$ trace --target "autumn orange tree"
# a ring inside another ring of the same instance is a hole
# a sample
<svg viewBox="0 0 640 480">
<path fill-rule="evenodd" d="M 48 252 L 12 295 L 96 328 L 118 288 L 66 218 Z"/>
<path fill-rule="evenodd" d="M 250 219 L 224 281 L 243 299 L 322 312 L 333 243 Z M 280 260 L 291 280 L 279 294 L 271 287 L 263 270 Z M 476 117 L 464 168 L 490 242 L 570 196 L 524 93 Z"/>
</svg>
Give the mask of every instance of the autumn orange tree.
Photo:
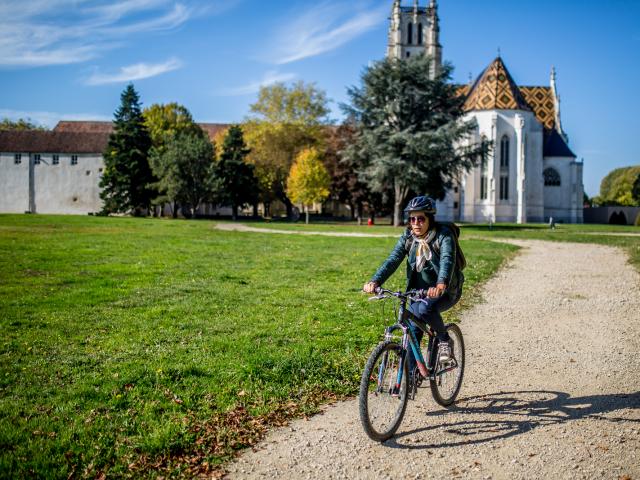
<svg viewBox="0 0 640 480">
<path fill-rule="evenodd" d="M 328 198 L 330 191 L 331 179 L 326 169 L 321 160 L 319 152 L 316 148 L 306 148 L 298 154 L 290 170 L 287 182 L 287 196 L 295 203 L 300 203 L 305 207 L 306 223 L 309 224 L 309 208 L 315 203 L 321 202 Z"/>
</svg>

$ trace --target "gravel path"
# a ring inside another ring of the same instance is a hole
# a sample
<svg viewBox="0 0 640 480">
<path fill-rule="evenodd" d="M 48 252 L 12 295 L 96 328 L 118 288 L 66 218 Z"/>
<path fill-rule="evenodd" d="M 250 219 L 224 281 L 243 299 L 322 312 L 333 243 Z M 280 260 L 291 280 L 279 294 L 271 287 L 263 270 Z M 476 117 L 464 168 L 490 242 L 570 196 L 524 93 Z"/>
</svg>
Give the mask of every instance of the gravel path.
<svg viewBox="0 0 640 480">
<path fill-rule="evenodd" d="M 356 400 L 337 403 L 311 419 L 292 422 L 289 426 L 273 431 L 255 450 L 246 452 L 228 468 L 230 478 L 407 478 L 528 479 L 539 478 L 640 480 L 640 275 L 628 264 L 622 251 L 607 246 L 531 241 L 513 241 L 526 248 L 485 287 L 484 302 L 465 313 L 461 324 L 467 347 L 467 371 L 457 406 L 451 410 L 442 409 L 432 400 L 428 387 L 421 388 L 415 401 L 411 401 L 397 436 L 382 445 L 368 439 L 360 426 Z"/>
<path fill-rule="evenodd" d="M 294 235 L 317 236 L 344 237 L 355 237 L 378 238 L 397 238 L 399 234 L 395 233 L 391 234 L 350 232 L 322 231 L 289 230 L 253 227 L 238 223 L 219 223 L 214 226 L 220 230 L 258 233 L 281 234 Z"/>
</svg>

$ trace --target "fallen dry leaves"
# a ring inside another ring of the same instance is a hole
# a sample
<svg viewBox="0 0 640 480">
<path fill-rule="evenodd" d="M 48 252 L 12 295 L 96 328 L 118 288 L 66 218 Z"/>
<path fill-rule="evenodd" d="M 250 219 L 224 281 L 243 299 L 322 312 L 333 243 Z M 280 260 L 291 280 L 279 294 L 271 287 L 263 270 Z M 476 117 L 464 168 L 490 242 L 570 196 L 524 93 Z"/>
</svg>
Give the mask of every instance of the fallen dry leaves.
<svg viewBox="0 0 640 480">
<path fill-rule="evenodd" d="M 211 463 L 205 459 L 214 457 L 220 462 L 230 461 L 240 450 L 256 445 L 266 434 L 270 428 L 285 426 L 293 419 L 307 416 L 305 412 L 315 409 L 320 404 L 340 400 L 333 392 L 319 391 L 309 395 L 300 401 L 290 401 L 276 405 L 269 413 L 256 416 L 250 413 L 250 406 L 241 404 L 226 412 L 215 412 L 207 421 L 198 420 L 191 413 L 187 418 L 188 430 L 195 436 L 195 440 L 187 451 L 172 453 L 153 458 L 141 456 L 128 463 L 129 470 L 134 475 L 144 472 L 155 471 L 160 474 L 165 473 L 175 476 L 177 471 L 179 476 L 220 479 L 225 473 L 222 463 Z M 244 394 L 240 399 L 245 400 Z"/>
</svg>

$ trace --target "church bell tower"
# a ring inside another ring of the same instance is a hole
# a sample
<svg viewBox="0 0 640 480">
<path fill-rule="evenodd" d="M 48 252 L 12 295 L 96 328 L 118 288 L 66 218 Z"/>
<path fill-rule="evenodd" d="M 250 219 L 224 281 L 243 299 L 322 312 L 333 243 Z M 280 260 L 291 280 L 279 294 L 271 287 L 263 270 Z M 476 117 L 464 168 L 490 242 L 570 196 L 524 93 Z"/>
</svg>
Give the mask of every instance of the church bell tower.
<svg viewBox="0 0 640 480">
<path fill-rule="evenodd" d="M 439 42 L 439 19 L 437 13 L 437 5 L 436 0 L 429 0 L 429 5 L 421 6 L 419 0 L 414 0 L 412 6 L 403 6 L 401 0 L 394 0 L 391 13 L 388 39 L 387 56 L 404 59 L 421 53 L 429 55 L 433 58 L 434 62 L 431 73 L 439 72 L 442 64 L 442 47 Z"/>
</svg>

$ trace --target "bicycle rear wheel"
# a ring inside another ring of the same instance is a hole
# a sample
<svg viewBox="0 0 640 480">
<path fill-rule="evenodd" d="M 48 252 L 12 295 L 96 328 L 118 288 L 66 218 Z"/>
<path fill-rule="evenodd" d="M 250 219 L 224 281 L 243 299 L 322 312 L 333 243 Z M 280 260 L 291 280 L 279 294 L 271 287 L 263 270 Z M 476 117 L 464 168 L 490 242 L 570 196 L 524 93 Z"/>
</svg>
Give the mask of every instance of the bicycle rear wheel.
<svg viewBox="0 0 640 480">
<path fill-rule="evenodd" d="M 360 417 L 364 430 L 371 439 L 383 442 L 392 437 L 399 427 L 405 413 L 408 397 L 409 377 L 408 373 L 407 362 L 402 360 L 402 347 L 394 342 L 383 342 L 376 347 L 370 356 L 363 371 L 360 388 L 359 403 Z M 401 379 L 398 384 L 399 373 L 401 373 Z"/>
<path fill-rule="evenodd" d="M 448 324 L 447 328 L 452 344 L 453 362 L 446 364 L 437 363 L 435 374 L 435 378 L 430 380 L 430 385 L 433 397 L 438 404 L 446 407 L 453 404 L 460 390 L 464 373 L 465 361 L 465 351 L 462 333 L 459 327 L 453 324 Z"/>
</svg>

